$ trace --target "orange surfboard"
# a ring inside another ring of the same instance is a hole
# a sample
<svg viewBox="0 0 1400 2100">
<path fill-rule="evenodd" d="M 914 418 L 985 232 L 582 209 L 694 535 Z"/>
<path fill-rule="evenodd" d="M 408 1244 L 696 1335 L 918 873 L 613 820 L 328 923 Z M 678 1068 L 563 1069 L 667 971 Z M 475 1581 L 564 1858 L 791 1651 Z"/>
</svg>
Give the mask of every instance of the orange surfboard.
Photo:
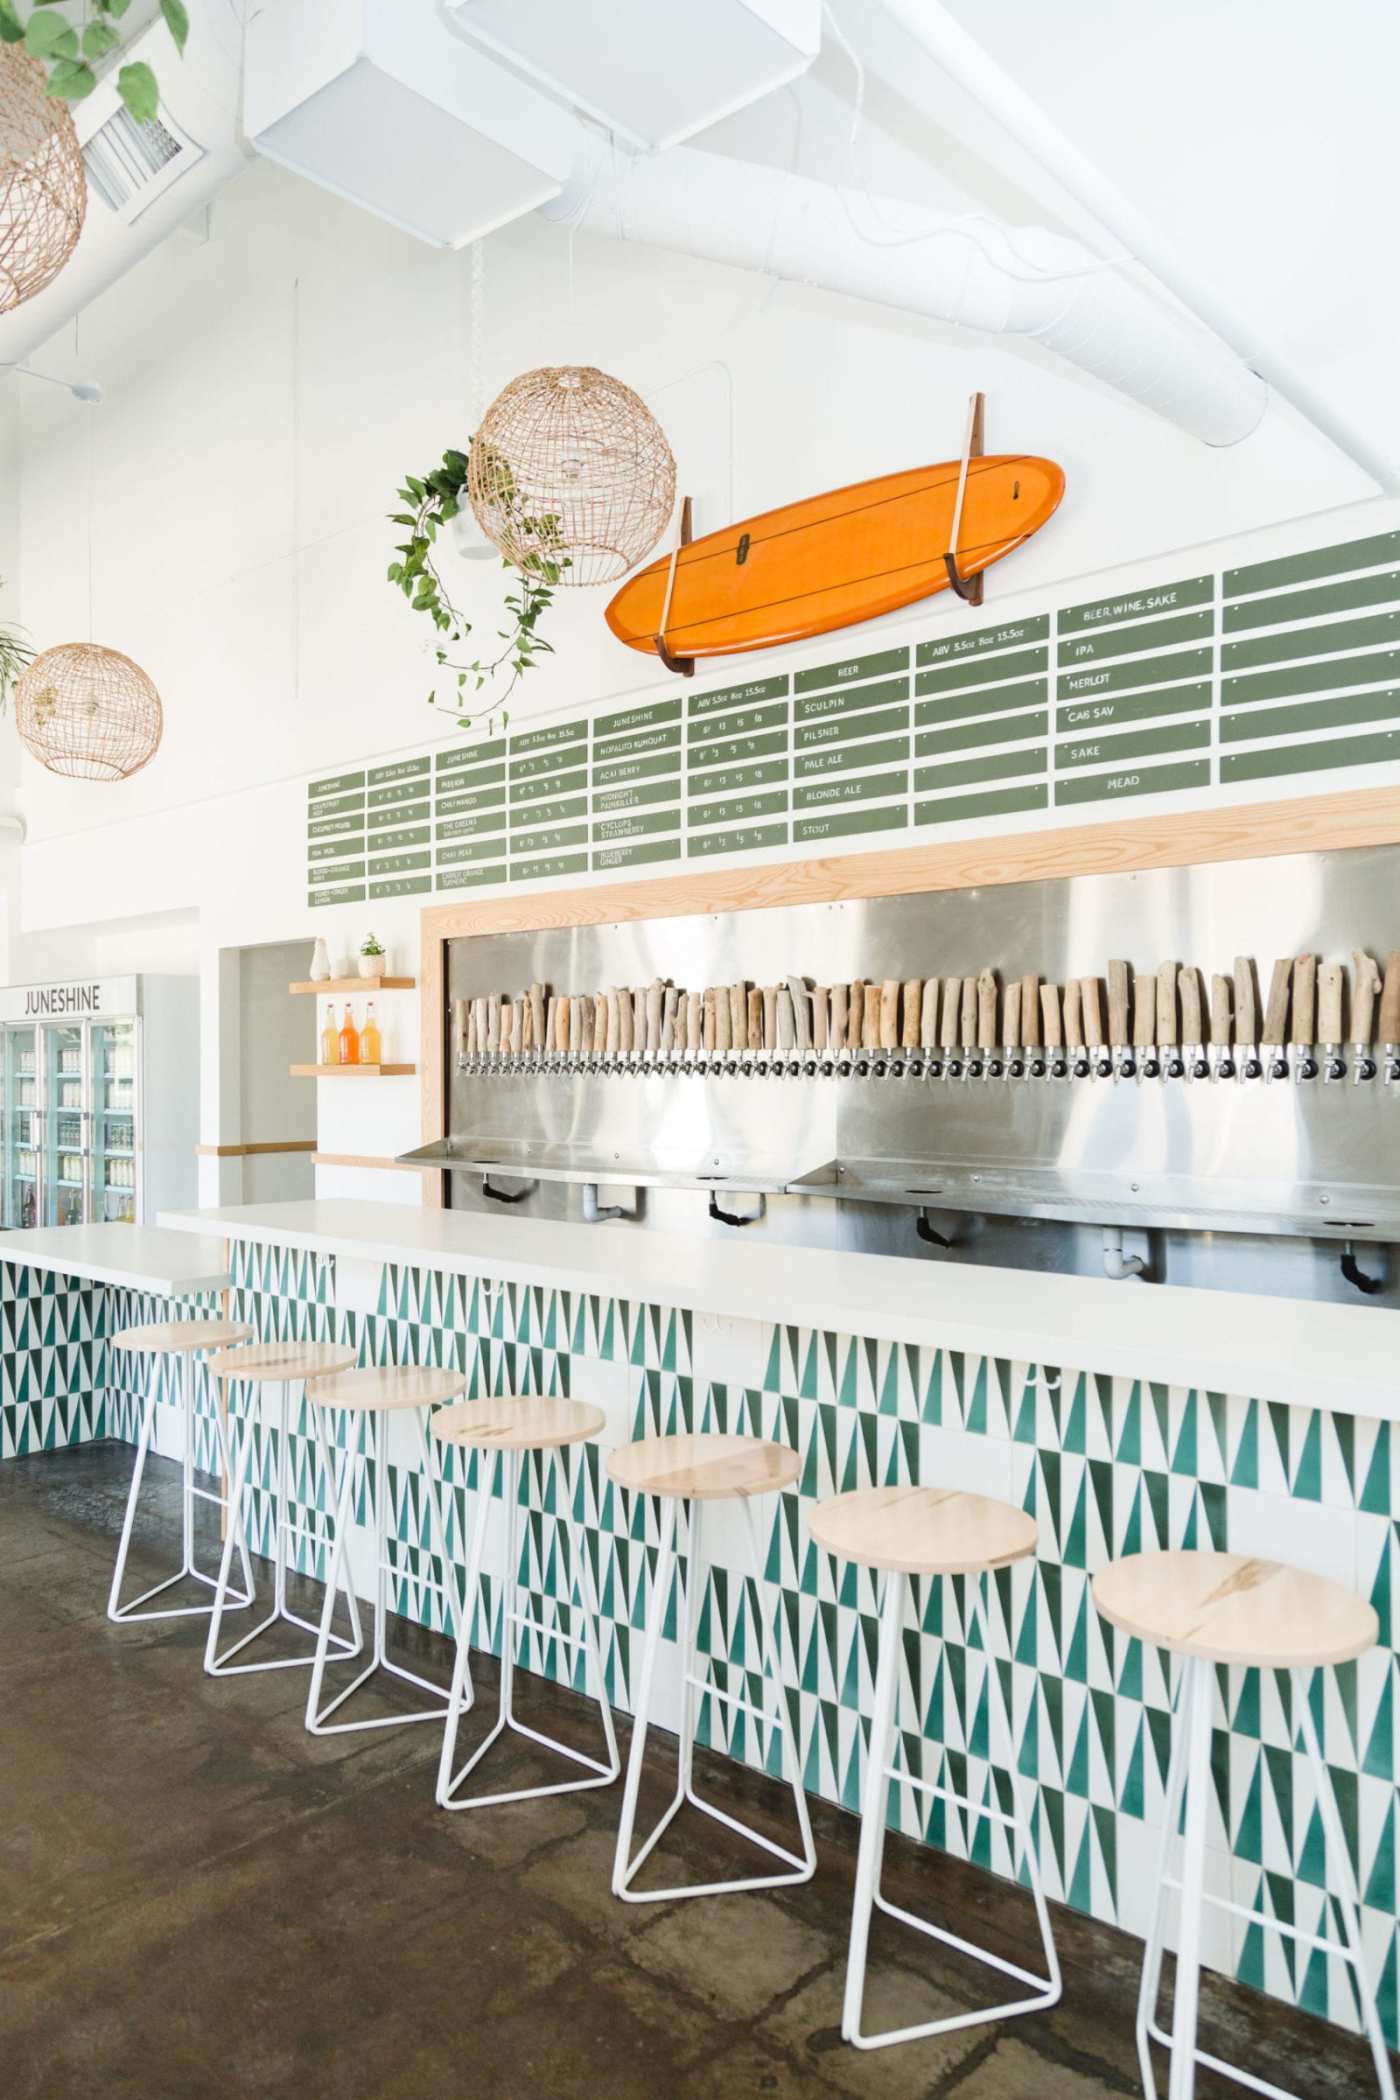
<svg viewBox="0 0 1400 2100">
<path fill-rule="evenodd" d="M 605 610 L 612 633 L 629 646 L 654 655 L 665 612 L 664 643 L 675 658 L 708 658 L 794 642 L 876 617 L 949 588 L 948 555 L 961 463 L 953 460 L 882 476 L 760 514 L 693 541 L 678 553 L 669 607 L 665 606 L 673 556 L 661 556 L 622 585 Z M 969 462 L 956 557 L 958 577 L 967 580 L 1014 551 L 1054 514 L 1064 490 L 1064 471 L 1051 459 L 1023 455 L 988 455 Z"/>
</svg>

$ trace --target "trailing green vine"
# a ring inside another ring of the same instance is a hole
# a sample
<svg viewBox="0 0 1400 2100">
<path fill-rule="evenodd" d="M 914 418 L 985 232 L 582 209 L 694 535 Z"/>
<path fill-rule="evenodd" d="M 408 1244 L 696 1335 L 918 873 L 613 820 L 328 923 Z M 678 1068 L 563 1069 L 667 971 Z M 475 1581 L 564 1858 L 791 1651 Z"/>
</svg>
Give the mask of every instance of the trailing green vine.
<svg viewBox="0 0 1400 2100">
<path fill-rule="evenodd" d="M 14 684 L 35 654 L 15 631 L 0 626 L 0 715 L 5 710 Z M 4 580 L 0 579 L 0 588 Z"/>
<path fill-rule="evenodd" d="M 96 65 L 121 48 L 122 34 L 114 25 L 128 12 L 132 0 L 90 0 L 94 18 L 79 28 L 58 12 L 59 0 L 31 0 L 24 11 L 20 0 L 0 0 L 0 41 L 21 45 L 47 72 L 47 94 L 70 103 L 85 99 L 97 85 Z M 159 97 L 157 78 L 149 65 L 142 61 L 122 65 L 116 83 L 122 101 L 136 122 L 149 122 L 157 116 Z M 160 0 L 160 11 L 178 52 L 183 55 L 189 31 L 189 14 L 184 0 Z"/>
<path fill-rule="evenodd" d="M 388 565 L 387 576 L 417 612 L 425 613 L 444 640 L 434 648 L 436 664 L 451 675 L 455 690 L 445 701 L 435 687 L 427 696 L 429 704 L 451 712 L 461 729 L 510 719 L 504 707 L 522 676 L 553 649 L 538 628 L 570 561 L 555 516 L 530 517 L 501 461 L 492 462 L 498 506 L 511 521 L 511 538 L 521 551 L 519 560 L 502 564 L 517 577 L 517 586 L 504 600 L 510 625 L 497 631 L 503 646 L 493 658 L 462 661 L 458 654 L 472 632 L 472 623 L 453 600 L 435 564 L 432 553 L 440 531 L 468 507 L 466 492 L 471 439 L 467 451 L 448 448 L 440 465 L 421 476 L 407 475 L 397 497 L 410 508 L 391 514 L 392 522 L 408 529 L 409 538 L 395 548 L 399 558 Z M 509 681 L 485 711 L 472 715 L 467 698 L 468 690 L 481 691 L 506 672 Z"/>
</svg>

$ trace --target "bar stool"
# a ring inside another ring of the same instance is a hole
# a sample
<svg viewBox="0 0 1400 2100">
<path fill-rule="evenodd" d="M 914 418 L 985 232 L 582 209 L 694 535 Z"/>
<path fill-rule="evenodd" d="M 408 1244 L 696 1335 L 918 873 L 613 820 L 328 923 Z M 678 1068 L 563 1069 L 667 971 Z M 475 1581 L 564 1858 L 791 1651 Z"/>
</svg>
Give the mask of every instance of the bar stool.
<svg viewBox="0 0 1400 2100">
<path fill-rule="evenodd" d="M 426 1478 L 430 1537 L 443 1566 L 441 1582 L 430 1576 L 414 1578 L 422 1587 L 442 1595 L 445 1625 L 456 1606 L 448 1588 L 450 1567 L 438 1474 L 428 1427 L 430 1409 L 458 1397 L 465 1390 L 466 1374 L 455 1370 L 407 1366 L 352 1369 L 315 1380 L 307 1386 L 307 1401 L 322 1414 L 335 1409 L 372 1423 L 376 1550 L 373 1655 L 364 1669 L 322 1709 L 321 1700 L 336 1594 L 343 1574 L 350 1587 L 346 1563 L 351 1526 L 355 1469 L 353 1448 L 347 1445 L 335 1518 L 335 1538 L 308 1695 L 305 1726 L 313 1735 L 360 1731 L 444 1718 L 447 1689 L 387 1658 L 386 1625 L 389 1612 L 385 1578 L 401 1579 L 404 1571 L 388 1558 L 391 1543 L 388 1447 L 390 1423 L 396 1414 L 413 1411 Z M 379 1669 L 432 1694 L 439 1704 L 412 1712 L 334 1723 L 329 1718 Z M 323 1450 L 329 1447 L 329 1437 L 320 1437 Z"/>
<path fill-rule="evenodd" d="M 817 1859 L 798 1759 L 781 1705 L 781 1688 L 771 1656 L 764 1592 L 763 1555 L 754 1506 L 756 1498 L 789 1487 L 801 1469 L 796 1451 L 746 1434 L 689 1433 L 642 1439 L 611 1452 L 607 1471 L 620 1488 L 661 1501 L 660 1544 L 647 1616 L 645 1641 L 612 1881 L 613 1893 L 626 1902 L 641 1903 L 786 1886 L 811 1879 Z M 699 1798 L 692 1783 L 697 1692 L 780 1734 L 782 1772 L 793 1792 L 802 1846 L 801 1857 Z M 743 1506 L 759 1607 L 759 1657 L 763 1702 L 761 1711 L 733 1690 L 723 1690 L 695 1668 L 699 1606 L 704 1587 L 701 1518 L 706 1502 L 736 1500 Z M 643 1892 L 632 1887 L 634 1878 L 685 1802 L 775 1857 L 788 1871 L 769 1875 Z M 630 1856 L 645 1743 L 650 1720 L 657 1662 L 673 1567 L 678 1581 L 678 1625 L 682 1630 L 682 1713 L 677 1790 L 668 1808 L 634 1857 Z M 686 1567 L 681 1566 L 679 1541 L 683 1518 L 687 1540 Z"/>
<path fill-rule="evenodd" d="M 524 1453 L 562 1450 L 597 1435 L 607 1419 L 599 1408 L 563 1399 L 507 1396 L 464 1403 L 444 1410 L 432 1420 L 432 1433 L 441 1443 L 481 1453 L 477 1509 L 436 1787 L 437 1804 L 453 1812 L 611 1785 L 621 1769 L 604 1676 L 595 1585 L 581 1526 L 572 1515 L 567 1491 L 562 1499 L 573 1571 L 582 1597 L 583 1628 L 580 1633 L 553 1632 L 518 1608 L 520 1480 Z M 522 1723 L 513 1713 L 514 1661 L 513 1627 L 521 1627 L 584 1653 L 584 1689 L 590 1658 L 595 1670 L 607 1758 L 602 1762 Z M 475 1704 L 469 1666 L 471 1634 L 478 1606 L 492 1485 L 489 1469 L 505 1503 L 506 1560 L 501 1589 L 501 1650 L 498 1717 L 486 1736 L 455 1774 L 452 1769 L 460 1717 Z M 458 1797 L 458 1789 L 507 1728 L 585 1769 L 587 1777 L 490 1794 Z"/>
<path fill-rule="evenodd" d="M 130 1328 L 111 1337 L 109 1347 L 122 1352 L 172 1356 L 177 1362 L 180 1404 L 184 1420 L 182 1463 L 182 1555 L 180 1569 L 123 1606 L 119 1601 L 143 1476 L 156 1419 L 157 1381 L 154 1370 L 146 1383 L 137 1451 L 107 1607 L 107 1617 L 116 1623 L 212 1613 L 214 1601 L 148 1610 L 139 1608 L 187 1578 L 216 1589 L 218 1579 L 195 1566 L 193 1530 L 194 1504 L 197 1499 L 227 1509 L 225 1494 L 194 1486 L 194 1454 L 196 1395 L 193 1367 L 199 1353 L 248 1340 L 253 1330 L 247 1326 L 220 1318 L 174 1320 Z M 230 1472 L 228 1442 L 222 1410 L 216 1405 L 214 1415 L 217 1446 L 226 1482 Z M 241 1608 L 252 1602 L 252 1581 L 246 1548 L 240 1546 L 244 1593 L 229 1600 L 231 1608 Z"/>
<path fill-rule="evenodd" d="M 1032 1556 L 1036 1546 L 1035 1519 L 1011 1505 L 972 1493 L 915 1486 L 885 1486 L 857 1490 L 822 1502 L 811 1512 L 811 1538 L 833 1555 L 884 1573 L 872 1723 L 862 1790 L 862 1818 L 842 2023 L 843 2037 L 860 2049 L 889 2046 L 1046 2008 L 1061 1996 L 1061 1978 L 1028 1815 L 1019 1810 L 1014 1742 L 999 1673 L 991 1651 L 985 1591 L 991 1572 Z M 1043 1978 L 886 1900 L 879 1888 L 891 1781 L 990 1818 L 1011 1832 L 1013 1872 L 1024 1857 L 1048 1971 Z M 901 1638 L 910 1577 L 934 1578 L 965 1576 L 969 1628 L 980 1627 L 991 1707 L 1004 1741 L 1013 1790 L 1013 1813 L 979 1802 L 904 1770 L 891 1756 L 898 1743 L 898 1705 Z M 995 2006 L 868 2035 L 860 2031 L 872 1908 L 1022 1983 L 1029 1994 Z"/>
<path fill-rule="evenodd" d="M 1154 2040 L 1170 2050 L 1169 2100 L 1192 2100 L 1198 2063 L 1272 2100 L 1294 2100 L 1286 2090 L 1197 2048 L 1201 1919 L 1207 1904 L 1343 1960 L 1353 1970 L 1381 2095 L 1395 2100 L 1395 2085 L 1362 1944 L 1359 1893 L 1303 1674 L 1354 1660 L 1377 1644 L 1379 1625 L 1374 1609 L 1339 1583 L 1270 1561 L 1206 1551 L 1166 1551 L 1125 1557 L 1104 1568 L 1092 1583 L 1095 1606 L 1111 1626 L 1184 1658 L 1175 1701 L 1176 1725 L 1166 1791 L 1160 1864 L 1139 1994 L 1136 2037 L 1145 2095 L 1156 2100 L 1150 2044 Z M 1329 1857 L 1343 1892 L 1336 1906 L 1343 1922 L 1344 1942 L 1325 1940 L 1207 1892 L 1204 1885 L 1207 1815 L 1211 1778 L 1213 1664 L 1290 1671 Z M 1164 1946 L 1166 1889 L 1181 1894 L 1181 1910 L 1172 2031 L 1163 2031 L 1156 2017 Z M 1171 1848 L 1185 1805 L 1181 1878 L 1169 1876 Z"/>
<path fill-rule="evenodd" d="M 313 1665 L 315 1653 L 236 1663 L 232 1659 L 281 1619 L 319 1638 L 319 1626 L 289 1610 L 286 1599 L 287 1536 L 313 1536 L 291 1518 L 289 1484 L 290 1400 L 291 1386 L 351 1368 L 356 1351 L 334 1343 L 295 1340 L 258 1342 L 219 1354 L 207 1366 L 211 1376 L 226 1383 L 245 1382 L 252 1388 L 251 1404 L 244 1419 L 229 1411 L 229 1444 L 237 1447 L 223 1554 L 205 1651 L 205 1671 L 214 1676 Z M 220 1655 L 219 1642 L 223 1612 L 228 1602 L 228 1579 L 235 1539 L 242 1545 L 242 1521 L 263 1389 L 274 1385 L 279 1391 L 276 1432 L 273 1608 L 269 1615 Z M 346 1589 L 354 1640 L 334 1636 L 338 1655 L 359 1655 L 362 1639 L 353 1587 Z M 326 1482 L 334 1484 L 334 1472 L 321 1413 L 312 1411 Z"/>
</svg>

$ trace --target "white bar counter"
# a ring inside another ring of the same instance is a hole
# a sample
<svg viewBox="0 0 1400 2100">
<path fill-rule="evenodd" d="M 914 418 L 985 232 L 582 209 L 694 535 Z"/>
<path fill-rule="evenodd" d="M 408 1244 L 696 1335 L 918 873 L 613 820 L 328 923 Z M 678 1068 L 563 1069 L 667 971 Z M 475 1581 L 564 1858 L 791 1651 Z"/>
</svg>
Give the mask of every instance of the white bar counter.
<svg viewBox="0 0 1400 2100">
<path fill-rule="evenodd" d="M 23 1229 L 0 1234 L 0 1260 L 45 1272 L 171 1297 L 226 1288 L 231 1281 L 224 1244 L 219 1238 L 190 1237 L 188 1233 L 120 1223 L 93 1224 Z"/>
<path fill-rule="evenodd" d="M 635 1300 L 710 1314 L 807 1327 L 1238 1394 L 1389 1421 L 1400 1420 L 1400 1312 L 1236 1293 L 748 1242 L 744 1234 L 721 1240 L 612 1225 L 592 1226 L 341 1199 L 237 1206 L 161 1215 L 167 1230 Z"/>
</svg>

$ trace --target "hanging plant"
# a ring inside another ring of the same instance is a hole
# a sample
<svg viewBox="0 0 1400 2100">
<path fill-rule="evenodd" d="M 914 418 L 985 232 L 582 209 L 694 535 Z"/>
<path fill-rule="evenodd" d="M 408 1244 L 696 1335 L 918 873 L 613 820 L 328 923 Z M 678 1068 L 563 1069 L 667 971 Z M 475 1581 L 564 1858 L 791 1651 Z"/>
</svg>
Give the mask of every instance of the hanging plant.
<svg viewBox="0 0 1400 2100">
<path fill-rule="evenodd" d="M 33 652 L 15 631 L 0 626 L 0 715 L 5 711 L 13 685 L 33 658 Z M 0 588 L 4 580 L 0 579 Z"/>
<path fill-rule="evenodd" d="M 516 521 L 517 560 L 502 565 L 516 577 L 517 587 L 506 596 L 504 609 L 510 624 L 497 632 L 503 646 L 494 657 L 462 661 L 459 654 L 472 632 L 472 623 L 452 599 L 435 564 L 432 553 L 440 531 L 468 508 L 466 495 L 471 439 L 467 451 L 447 449 L 441 464 L 420 477 L 409 475 L 397 493 L 406 509 L 390 515 L 410 536 L 395 549 L 400 558 L 388 564 L 387 576 L 415 610 L 426 615 L 443 639 L 434 649 L 435 661 L 453 680 L 453 692 L 444 700 L 436 687 L 427 696 L 429 704 L 451 712 L 460 728 L 509 720 L 503 708 L 522 676 L 553 648 L 539 633 L 539 624 L 571 562 L 556 515 L 529 516 L 503 461 L 493 461 L 495 481 Z M 481 691 L 502 675 L 508 680 L 486 709 L 472 715 L 468 693 Z"/>
<path fill-rule="evenodd" d="M 121 48 L 121 32 L 113 25 L 128 12 L 132 0 L 90 0 L 93 18 L 80 29 L 59 13 L 57 0 L 0 0 L 0 42 L 19 44 L 45 69 L 48 95 L 69 103 L 85 99 L 97 85 L 96 65 Z M 156 118 L 159 98 L 158 82 L 150 65 L 140 61 L 123 65 L 117 75 L 117 89 L 123 103 L 136 121 L 144 123 Z M 160 0 L 160 11 L 178 52 L 183 55 L 189 31 L 189 18 L 185 0 Z"/>
</svg>

